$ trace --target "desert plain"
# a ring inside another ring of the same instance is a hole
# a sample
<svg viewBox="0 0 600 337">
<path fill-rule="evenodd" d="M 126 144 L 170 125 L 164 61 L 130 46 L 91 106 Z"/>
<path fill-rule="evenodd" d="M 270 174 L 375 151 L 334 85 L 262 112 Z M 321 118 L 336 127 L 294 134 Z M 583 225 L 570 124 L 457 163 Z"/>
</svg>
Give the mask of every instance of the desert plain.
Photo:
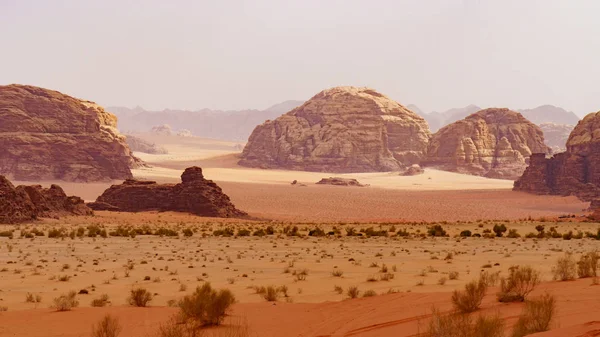
<svg viewBox="0 0 600 337">
<path fill-rule="evenodd" d="M 207 281 L 216 289 L 228 288 L 237 300 L 222 327 L 207 330 L 206 334 L 235 336 L 241 325 L 249 336 L 415 336 L 425 332 L 435 310 L 450 312 L 452 293 L 482 274 L 506 276 L 512 266 L 531 266 L 540 272 L 542 282 L 530 296 L 548 293 L 556 296 L 556 314 L 551 330 L 535 336 L 596 336 L 600 334 L 600 288 L 596 279 L 586 278 L 563 282 L 554 279 L 553 266 L 568 252 L 576 258 L 600 248 L 600 242 L 583 234 L 597 232 L 600 225 L 584 218 L 589 204 L 574 197 L 538 196 L 512 191 L 512 182 L 426 169 L 423 175 L 405 177 L 395 173 L 334 174 L 357 179 L 367 187 L 321 186 L 314 183 L 333 174 L 295 171 L 250 169 L 238 166 L 239 148 L 236 143 L 196 138 L 139 134 L 167 148 L 170 154 L 154 155 L 135 153 L 149 165 L 132 171 L 136 178 L 176 183 L 184 168 L 194 165 L 201 166 L 206 177 L 217 182 L 238 208 L 250 213 L 247 219 L 217 219 L 170 212 L 124 213 L 97 211 L 94 216 L 67 217 L 0 227 L 0 232 L 12 231 L 13 238 L 0 237 L 0 308 L 0 336 L 90 336 L 91 326 L 109 312 L 121 321 L 124 336 L 156 336 L 157 329 L 176 313 L 175 302 Z M 500 303 L 496 300 L 499 284 L 492 281 L 482 304 L 482 313 L 500 316 L 509 331 L 523 309 L 524 303 Z M 93 202 L 111 183 L 79 184 L 60 182 L 66 192 Z M 145 287 L 154 297 L 147 308 L 131 307 L 126 300 L 131 289 Z M 54 298 L 73 290 L 80 306 L 65 313 L 50 308 Z M 504 237 L 486 238 L 500 224 L 507 228 Z M 540 228 L 562 234 L 557 238 L 537 237 Z M 275 297 L 267 301 L 263 288 L 277 288 Z M 429 235 L 435 225 L 447 232 L 447 236 Z M 105 307 L 92 307 L 92 301 L 105 295 Z M 154 232 L 162 228 L 161 235 L 147 235 L 143 231 Z M 561 235 L 571 232 L 574 236 L 564 240 Z M 461 235 L 466 230 L 477 237 Z M 132 227 L 141 230 L 130 235 Z"/>
</svg>

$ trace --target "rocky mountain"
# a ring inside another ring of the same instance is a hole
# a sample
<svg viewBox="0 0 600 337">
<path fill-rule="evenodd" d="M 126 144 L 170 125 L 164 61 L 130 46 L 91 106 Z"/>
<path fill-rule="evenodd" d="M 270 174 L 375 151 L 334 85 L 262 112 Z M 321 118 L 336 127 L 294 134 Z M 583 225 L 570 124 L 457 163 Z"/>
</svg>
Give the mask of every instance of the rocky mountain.
<svg viewBox="0 0 600 337">
<path fill-rule="evenodd" d="M 167 154 L 168 152 L 166 149 L 153 143 L 132 135 L 126 135 L 126 141 L 129 147 L 132 151 L 141 152 L 151 154 Z"/>
<path fill-rule="evenodd" d="M 237 209 L 231 202 L 228 196 L 222 192 L 221 188 L 213 181 L 205 179 L 201 167 L 189 167 L 181 175 L 182 183 L 176 184 L 158 184 L 152 181 L 126 180 L 122 185 L 113 185 L 97 198 L 96 202 L 87 205 L 96 210 L 106 210 L 130 212 L 151 211 L 151 210 L 185 212 L 208 217 L 243 217 L 248 215 Z"/>
<path fill-rule="evenodd" d="M 543 105 L 532 109 L 528 109 L 516 110 L 519 112 L 526 118 L 535 124 L 551 123 L 567 125 L 576 125 L 580 120 L 578 116 L 572 112 L 566 110 L 562 108 L 550 105 Z"/>
<path fill-rule="evenodd" d="M 566 144 L 569 136 L 575 126 L 573 125 L 558 124 L 552 123 L 543 123 L 539 125 L 544 134 L 545 143 L 551 148 L 553 153 L 565 152 L 566 148 Z"/>
<path fill-rule="evenodd" d="M 0 163 L 0 173 L 17 180 L 60 180 L 84 182 L 132 178 L 131 169 L 140 163 L 139 159 L 133 157 L 124 137 L 117 130 L 117 118 L 93 102 L 77 99 L 58 92 L 37 87 L 20 85 L 0 86 Z"/>
<path fill-rule="evenodd" d="M 369 88 L 347 87 L 336 87 L 320 92 L 302 105 L 274 120 L 265 122 L 254 129 L 242 154 L 241 165 L 250 167 L 277 168 L 312 171 L 337 172 L 394 171 L 419 162 L 425 153 L 430 134 L 426 121 L 421 117 L 385 96 Z"/>
<path fill-rule="evenodd" d="M 544 143 L 544 135 L 540 128 L 526 119 L 519 113 L 508 109 L 490 108 L 478 112 L 442 128 L 432 136 L 427 151 L 427 156 L 421 164 L 445 170 L 494 178 L 509 179 L 516 179 L 521 175 L 527 166 L 528 158 L 534 153 L 548 154 L 550 150 Z"/>
<path fill-rule="evenodd" d="M 575 195 L 584 200 L 588 201 L 600 198 L 600 112 L 588 114 L 582 121 L 580 121 L 571 133 L 567 142 L 566 152 L 559 153 L 550 158 L 540 155 L 532 155 L 529 166 L 520 179 L 515 182 L 514 190 L 540 194 L 569 195 Z"/>
<path fill-rule="evenodd" d="M 273 119 L 301 104 L 303 101 L 293 101 L 289 100 L 272 106 L 264 110 L 225 111 L 204 109 L 196 111 L 176 110 L 147 111 L 140 107 L 132 109 L 121 107 L 112 107 L 106 108 L 119 118 L 119 129 L 127 133 L 134 132 L 146 132 L 157 126 L 169 125 L 173 134 L 177 129 L 179 134 L 183 131 L 186 135 L 192 135 L 207 138 L 238 141 L 246 141 L 254 128 L 267 120 Z"/>
<path fill-rule="evenodd" d="M 50 217 L 55 218 L 60 216 L 73 215 L 92 215 L 92 210 L 86 206 L 81 198 L 73 196 L 69 197 L 65 194 L 61 187 L 57 185 L 53 185 L 49 188 L 43 188 L 39 185 L 28 186 L 20 185 L 16 187 L 5 177 L 0 174 L 0 223 L 15 223 L 33 220 L 44 217 Z"/>
</svg>

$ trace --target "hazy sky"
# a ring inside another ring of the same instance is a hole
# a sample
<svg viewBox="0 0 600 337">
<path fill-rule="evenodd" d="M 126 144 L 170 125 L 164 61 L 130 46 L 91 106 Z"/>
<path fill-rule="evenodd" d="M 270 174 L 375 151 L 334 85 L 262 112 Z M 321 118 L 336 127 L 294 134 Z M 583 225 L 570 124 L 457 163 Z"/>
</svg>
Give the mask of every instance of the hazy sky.
<svg viewBox="0 0 600 337">
<path fill-rule="evenodd" d="M 177 108 L 182 109 L 212 108 L 217 109 L 265 108 L 286 99 L 307 99 L 324 88 L 341 85 L 370 86 L 404 104 L 414 103 L 426 111 L 441 110 L 473 104 L 483 107 L 504 106 L 516 109 L 548 104 L 558 105 L 582 115 L 600 109 L 600 0 L 362 0 L 276 0 L 268 1 L 188 0 L 0 0 L 0 84 L 21 83 L 51 88 L 105 105 L 142 106 L 147 109 Z"/>
</svg>

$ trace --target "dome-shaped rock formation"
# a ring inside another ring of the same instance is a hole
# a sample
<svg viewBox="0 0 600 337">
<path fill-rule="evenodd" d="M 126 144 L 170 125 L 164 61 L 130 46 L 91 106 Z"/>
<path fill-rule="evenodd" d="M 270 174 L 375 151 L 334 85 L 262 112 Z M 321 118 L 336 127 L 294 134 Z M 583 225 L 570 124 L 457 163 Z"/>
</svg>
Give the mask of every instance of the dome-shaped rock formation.
<svg viewBox="0 0 600 337">
<path fill-rule="evenodd" d="M 503 108 L 491 108 L 479 111 L 461 120 L 444 127 L 434 134 L 430 141 L 427 152 L 427 158 L 423 161 L 424 165 L 445 170 L 494 178 L 507 179 L 516 179 L 521 175 L 527 166 L 528 158 L 534 153 L 548 154 L 550 150 L 544 143 L 544 136 L 540 128 L 526 119 L 519 113 Z"/>
<path fill-rule="evenodd" d="M 39 185 L 27 186 L 21 185 L 16 187 L 5 177 L 0 174 L 0 223 L 15 223 L 33 220 L 43 217 L 50 217 L 54 218 L 66 215 L 92 215 L 92 210 L 86 206 L 81 198 L 73 196 L 69 197 L 65 194 L 61 187 L 57 185 L 53 185 L 49 188 L 43 188 Z"/>
<path fill-rule="evenodd" d="M 130 168 L 138 166 L 139 160 L 132 156 L 123 136 L 116 130 L 117 118 L 94 103 L 77 99 L 58 92 L 31 86 L 9 85 L 0 87 L 0 153 L 0 173 L 17 180 L 59 180 L 85 182 L 132 178 Z"/>
<path fill-rule="evenodd" d="M 393 100 L 371 89 L 352 87 L 336 87 L 321 92 L 300 106 L 272 121 L 268 121 L 255 128 L 242 154 L 240 165 L 251 167 L 274 168 L 323 172 L 349 172 L 394 171 L 419 162 L 425 153 L 430 134 L 427 123 L 424 119 Z"/>
<path fill-rule="evenodd" d="M 153 181 L 126 180 L 122 185 L 113 185 L 97 198 L 96 202 L 87 204 L 93 209 L 130 212 L 149 211 L 169 211 L 186 212 L 202 216 L 213 217 L 243 217 L 248 214 L 235 208 L 227 195 L 223 193 L 220 187 L 212 181 L 204 178 L 201 167 L 190 167 L 185 170 L 181 177 L 183 183 L 175 184 L 158 184 Z"/>
<path fill-rule="evenodd" d="M 540 155 L 532 155 L 529 166 L 523 175 L 514 185 L 515 190 L 541 194 L 568 195 L 575 195 L 584 200 L 589 201 L 600 197 L 600 112 L 588 115 L 580 121 L 571 133 L 567 142 L 567 150 L 548 159 Z"/>
</svg>

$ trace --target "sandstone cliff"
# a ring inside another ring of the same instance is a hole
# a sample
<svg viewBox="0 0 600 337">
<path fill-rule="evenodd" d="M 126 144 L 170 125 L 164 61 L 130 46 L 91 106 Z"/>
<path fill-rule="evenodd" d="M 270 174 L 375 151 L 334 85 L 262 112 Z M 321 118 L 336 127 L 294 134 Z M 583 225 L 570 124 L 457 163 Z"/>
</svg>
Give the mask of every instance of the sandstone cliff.
<svg viewBox="0 0 600 337">
<path fill-rule="evenodd" d="M 17 180 L 61 180 L 85 182 L 132 178 L 130 168 L 137 166 L 139 160 L 132 156 L 123 136 L 116 130 L 117 122 L 116 117 L 94 103 L 77 99 L 54 91 L 31 86 L 16 85 L 0 86 L 0 163 L 0 173 Z"/>
<path fill-rule="evenodd" d="M 242 154 L 240 165 L 251 167 L 270 168 L 328 172 L 348 172 L 393 171 L 419 162 L 425 153 L 430 134 L 426 121 L 421 117 L 385 96 L 371 89 L 352 87 L 336 87 L 321 92 L 302 105 L 272 121 L 268 121 L 255 128 Z"/>
<path fill-rule="evenodd" d="M 56 217 L 68 215 L 92 215 L 92 210 L 85 205 L 82 199 L 73 196 L 69 197 L 65 194 L 61 187 L 57 185 L 53 185 L 49 188 L 43 188 L 39 185 L 27 186 L 20 185 L 16 187 L 5 177 L 0 174 L 0 223 L 14 223 L 28 221 L 43 217 Z"/>
<path fill-rule="evenodd" d="M 441 129 L 433 135 L 428 147 L 427 157 L 422 164 L 445 170 L 477 175 L 493 178 L 510 179 L 516 179 L 521 175 L 527 166 L 528 158 L 534 153 L 548 154 L 550 150 L 544 143 L 543 131 L 518 113 L 507 109 L 492 108 L 480 111 Z"/>
<path fill-rule="evenodd" d="M 567 142 L 567 150 L 548 159 L 540 155 L 532 155 L 529 166 L 520 179 L 515 182 L 514 186 L 515 190 L 539 194 L 575 195 L 584 200 L 589 201 L 600 197 L 600 112 L 590 114 L 580 121 L 571 133 Z"/>
<path fill-rule="evenodd" d="M 543 123 L 539 125 L 542 130 L 544 134 L 545 143 L 551 148 L 553 153 L 565 152 L 566 148 L 566 144 L 570 134 L 575 126 L 573 125 L 560 124 L 550 123 Z"/>
<path fill-rule="evenodd" d="M 113 185 L 97 198 L 96 202 L 88 204 L 92 209 L 132 212 L 147 211 L 152 210 L 186 212 L 202 216 L 213 217 L 242 217 L 248 214 L 235 208 L 228 196 L 223 193 L 220 187 L 213 182 L 204 178 L 201 167 L 190 167 L 185 170 L 181 177 L 183 183 L 175 184 L 158 184 L 152 181 L 126 180 L 122 185 Z"/>
</svg>

